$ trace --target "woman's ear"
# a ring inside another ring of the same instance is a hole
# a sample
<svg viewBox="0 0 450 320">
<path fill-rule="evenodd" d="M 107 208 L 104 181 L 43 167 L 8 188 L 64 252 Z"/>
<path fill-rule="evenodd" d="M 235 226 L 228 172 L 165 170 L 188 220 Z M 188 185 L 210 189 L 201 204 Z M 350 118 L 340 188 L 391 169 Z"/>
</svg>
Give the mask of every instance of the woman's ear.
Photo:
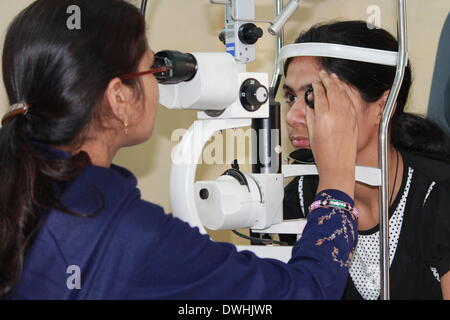
<svg viewBox="0 0 450 320">
<path fill-rule="evenodd" d="M 386 90 L 383 94 L 374 104 L 377 111 L 377 116 L 376 118 L 377 124 L 380 124 L 386 104 L 387 101 L 389 96 L 390 90 Z"/>
<path fill-rule="evenodd" d="M 105 92 L 105 99 L 108 103 L 106 105 L 110 114 L 116 119 L 121 122 L 123 122 L 128 119 L 128 113 L 129 107 L 131 103 L 132 97 L 132 93 L 130 89 L 125 85 L 122 82 L 119 78 L 115 78 L 110 81 Z"/>
</svg>

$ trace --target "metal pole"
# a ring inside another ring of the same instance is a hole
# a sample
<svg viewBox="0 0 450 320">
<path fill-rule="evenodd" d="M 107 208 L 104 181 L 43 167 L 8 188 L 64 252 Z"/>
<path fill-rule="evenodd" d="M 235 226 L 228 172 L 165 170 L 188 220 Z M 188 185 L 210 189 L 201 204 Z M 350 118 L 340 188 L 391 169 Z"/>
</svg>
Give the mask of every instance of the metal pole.
<svg viewBox="0 0 450 320">
<path fill-rule="evenodd" d="M 380 208 L 380 281 L 381 289 L 380 296 L 382 300 L 390 300 L 390 282 L 389 271 L 390 267 L 389 244 L 389 201 L 388 197 L 389 177 L 388 165 L 389 123 L 395 108 L 395 105 L 403 80 L 408 58 L 407 47 L 406 3 L 406 0 L 398 0 L 398 40 L 399 44 L 397 66 L 395 79 L 386 104 L 383 114 L 380 128 L 379 143 L 379 162 L 381 165 L 382 183 L 379 196 Z"/>
<path fill-rule="evenodd" d="M 274 92 L 274 98 L 276 96 L 280 82 L 281 78 L 281 64 L 279 61 L 279 57 L 280 51 L 284 44 L 284 32 L 282 28 L 279 33 L 277 35 L 276 41 L 275 60 L 274 71 L 272 80 L 271 84 L 271 88 L 273 88 Z M 275 15 L 277 16 L 282 12 L 283 8 L 283 1 L 281 0 L 275 0 Z"/>
<path fill-rule="evenodd" d="M 280 65 L 278 61 L 280 51 L 283 45 L 283 30 L 280 30 L 276 38 L 275 63 L 274 72 L 269 93 L 270 104 L 269 108 L 269 117 L 264 119 L 256 119 L 252 120 L 252 130 L 256 133 L 256 137 L 252 142 L 252 173 L 281 173 L 281 153 L 274 152 L 276 145 L 281 145 L 281 137 L 280 104 L 275 101 L 275 97 L 280 83 L 281 77 Z M 277 16 L 283 11 L 283 0 L 275 0 L 275 15 Z M 250 231 L 250 236 L 260 238 L 261 234 Z M 251 245 L 257 245 L 257 242 L 251 241 Z"/>
<path fill-rule="evenodd" d="M 269 93 L 271 101 L 270 105 L 269 118 L 261 119 L 254 119 L 252 122 L 252 128 L 256 134 L 256 141 L 253 141 L 253 148 L 252 156 L 253 160 L 252 173 L 277 173 L 281 172 L 281 153 L 274 152 L 277 145 L 281 145 L 281 140 L 280 105 L 274 101 L 281 79 L 281 72 L 280 63 L 278 62 L 279 54 L 284 42 L 283 30 L 280 30 L 277 36 L 276 43 L 274 72 Z M 275 13 L 277 17 L 283 10 L 283 0 L 275 0 Z"/>
<path fill-rule="evenodd" d="M 147 5 L 147 0 L 142 0 L 141 5 L 141 14 L 145 16 L 143 17 L 145 17 Z"/>
</svg>

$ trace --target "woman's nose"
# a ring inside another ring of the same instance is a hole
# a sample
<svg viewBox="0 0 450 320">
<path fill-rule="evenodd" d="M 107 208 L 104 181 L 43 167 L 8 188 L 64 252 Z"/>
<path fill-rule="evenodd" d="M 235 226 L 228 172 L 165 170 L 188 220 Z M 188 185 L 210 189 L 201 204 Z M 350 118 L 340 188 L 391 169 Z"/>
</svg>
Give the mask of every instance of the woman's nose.
<svg viewBox="0 0 450 320">
<path fill-rule="evenodd" d="M 300 101 L 296 101 L 289 110 L 286 116 L 286 122 L 289 126 L 294 128 L 295 127 L 299 125 L 306 125 L 306 105 L 301 105 Z"/>
</svg>

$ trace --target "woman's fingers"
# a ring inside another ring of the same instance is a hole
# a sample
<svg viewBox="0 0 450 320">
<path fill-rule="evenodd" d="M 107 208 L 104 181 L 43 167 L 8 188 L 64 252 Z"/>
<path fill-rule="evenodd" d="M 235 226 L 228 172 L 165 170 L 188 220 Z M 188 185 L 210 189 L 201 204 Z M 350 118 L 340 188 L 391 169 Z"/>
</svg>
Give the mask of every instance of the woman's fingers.
<svg viewBox="0 0 450 320">
<path fill-rule="evenodd" d="M 341 90 L 339 86 L 336 82 L 336 77 L 332 77 L 326 72 L 322 70 L 319 74 L 320 77 L 324 87 L 325 87 L 326 94 L 328 98 L 329 103 L 328 105 L 330 110 L 332 110 L 334 105 L 336 104 L 335 101 L 330 101 L 330 99 L 339 99 Z"/>
<path fill-rule="evenodd" d="M 321 72 L 320 75 L 326 89 L 327 95 L 329 102 L 329 107 L 330 111 L 336 112 L 344 115 L 349 113 L 353 116 L 357 115 L 356 114 L 352 101 L 348 93 L 349 88 L 347 84 L 346 84 L 334 73 L 330 75 L 325 72 Z"/>
<path fill-rule="evenodd" d="M 356 117 L 356 113 L 355 106 L 352 101 L 350 97 L 349 91 L 350 93 L 352 89 L 345 83 L 341 81 L 342 83 L 343 89 L 344 87 L 345 94 L 347 98 L 350 102 L 349 107 L 350 107 L 350 111 L 352 115 L 352 116 Z"/>
<path fill-rule="evenodd" d="M 313 82 L 312 84 L 314 95 L 314 107 L 315 111 L 319 114 L 322 112 L 327 111 L 329 108 L 329 103 L 326 90 L 324 86 L 321 82 Z"/>
<path fill-rule="evenodd" d="M 330 75 L 321 71 L 320 76 L 321 82 L 313 83 L 315 108 L 314 110 L 307 110 L 307 115 L 308 130 L 310 137 L 310 141 L 321 179 L 328 175 L 332 175 L 337 172 L 346 172 L 354 176 L 354 168 L 356 156 L 357 142 L 358 135 L 356 117 L 352 101 L 348 93 L 350 88 L 335 75 Z M 333 157 L 329 156 L 333 153 Z"/>
<path fill-rule="evenodd" d="M 347 84 L 337 77 L 337 75 L 333 74 L 332 76 L 335 80 L 338 86 L 340 87 L 343 103 L 342 102 L 343 107 L 341 110 L 345 112 L 349 112 L 353 115 L 351 116 L 356 116 L 356 112 L 354 106 L 350 97 L 349 93 L 352 89 Z"/>
</svg>

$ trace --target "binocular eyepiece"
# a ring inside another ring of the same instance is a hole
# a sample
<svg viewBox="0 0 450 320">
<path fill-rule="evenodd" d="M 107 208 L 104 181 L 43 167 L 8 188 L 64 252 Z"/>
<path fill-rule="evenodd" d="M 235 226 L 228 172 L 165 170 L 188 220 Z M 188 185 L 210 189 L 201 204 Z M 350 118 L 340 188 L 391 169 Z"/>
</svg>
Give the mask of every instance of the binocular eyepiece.
<svg viewBox="0 0 450 320">
<path fill-rule="evenodd" d="M 156 68 L 165 67 L 166 71 L 161 72 L 154 75 L 160 84 L 176 84 L 184 81 L 188 81 L 194 78 L 197 72 L 197 62 L 195 58 L 192 54 L 188 53 L 182 53 L 178 51 L 169 50 L 165 50 L 159 52 L 155 54 L 155 62 L 152 68 Z"/>
</svg>

